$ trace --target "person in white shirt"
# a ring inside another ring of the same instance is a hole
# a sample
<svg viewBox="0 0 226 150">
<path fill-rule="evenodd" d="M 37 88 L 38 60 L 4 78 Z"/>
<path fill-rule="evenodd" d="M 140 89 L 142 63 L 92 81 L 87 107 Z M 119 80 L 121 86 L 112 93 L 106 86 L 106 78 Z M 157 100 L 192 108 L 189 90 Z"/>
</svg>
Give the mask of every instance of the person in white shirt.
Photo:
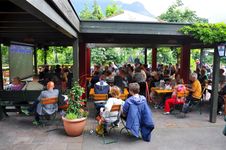
<svg viewBox="0 0 226 150">
<path fill-rule="evenodd" d="M 113 123 L 114 121 L 117 126 L 118 122 L 117 121 L 118 117 L 118 116 L 120 112 L 116 111 L 111 112 L 111 109 L 113 105 L 119 105 L 123 106 L 124 102 L 125 101 L 123 101 L 119 98 L 120 96 L 120 88 L 116 86 L 112 86 L 109 93 L 112 97 L 109 98 L 106 103 L 103 109 L 103 106 L 100 110 L 100 114 L 102 118 L 103 124 L 105 124 L 105 131 L 107 127 L 108 122 L 109 123 Z"/>
<path fill-rule="evenodd" d="M 39 80 L 39 76 L 37 75 L 33 75 L 32 79 L 33 77 L 33 81 L 31 82 L 26 83 L 22 90 L 43 90 L 44 88 L 44 86 L 38 82 Z"/>
</svg>

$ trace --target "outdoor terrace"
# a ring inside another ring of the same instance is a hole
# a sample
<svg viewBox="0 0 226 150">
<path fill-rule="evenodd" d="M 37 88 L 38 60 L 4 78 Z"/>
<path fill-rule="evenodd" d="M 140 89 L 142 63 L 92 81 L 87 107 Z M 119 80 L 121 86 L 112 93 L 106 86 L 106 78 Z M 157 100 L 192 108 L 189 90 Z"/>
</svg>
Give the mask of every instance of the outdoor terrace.
<svg viewBox="0 0 226 150">
<path fill-rule="evenodd" d="M 217 123 L 211 123 L 208 121 L 209 117 L 208 109 L 206 104 L 204 111 L 201 116 L 197 110 L 195 110 L 187 114 L 185 118 L 178 118 L 173 115 L 162 115 L 162 110 L 152 108 L 153 116 L 155 123 L 155 128 L 152 134 L 152 142 L 145 142 L 140 139 L 135 138 L 126 134 L 119 134 L 119 130 L 121 126 L 117 129 L 118 137 L 118 142 L 110 144 L 103 144 L 103 139 L 95 134 L 96 122 L 94 118 L 94 107 L 92 102 L 88 102 L 88 105 L 90 113 L 86 127 L 86 128 L 82 136 L 76 137 L 69 137 L 65 134 L 62 123 L 58 115 L 59 120 L 53 123 L 52 125 L 43 127 L 32 125 L 33 116 L 23 116 L 11 113 L 9 117 L 4 120 L 0 121 L 0 150 L 4 150 L 8 149 L 13 150 L 45 150 L 43 149 L 52 150 L 95 150 L 106 149 L 111 150 L 118 149 L 125 150 L 123 149 L 135 150 L 140 149 L 145 150 L 149 149 L 162 150 L 198 150 L 202 149 L 215 150 L 224 150 L 226 146 L 225 138 L 222 133 L 223 128 L 225 124 L 223 120 L 223 116 L 217 116 Z M 89 132 L 93 129 L 93 133 Z"/>
</svg>

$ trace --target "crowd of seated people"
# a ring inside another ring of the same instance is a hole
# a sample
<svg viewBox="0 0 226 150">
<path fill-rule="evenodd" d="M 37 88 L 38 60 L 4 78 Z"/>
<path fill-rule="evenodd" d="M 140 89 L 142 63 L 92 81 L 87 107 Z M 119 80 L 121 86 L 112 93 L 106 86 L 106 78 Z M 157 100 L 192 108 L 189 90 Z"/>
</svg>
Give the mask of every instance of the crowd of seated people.
<svg viewBox="0 0 226 150">
<path fill-rule="evenodd" d="M 22 90 L 23 86 L 24 88 L 24 83 L 22 83 L 20 77 L 15 77 L 12 79 L 12 83 L 6 86 L 5 85 L 5 90 L 10 91 L 18 91 Z"/>
<path fill-rule="evenodd" d="M 63 65 L 61 69 L 60 65 L 57 65 L 55 69 L 54 70 L 53 66 L 51 70 L 49 66 L 39 67 L 39 75 L 33 75 L 32 77 L 32 81 L 25 81 L 27 80 L 21 81 L 22 80 L 18 77 L 14 77 L 11 84 L 4 86 L 4 90 L 10 91 L 33 90 L 39 90 L 41 91 L 45 89 L 48 89 L 48 83 L 50 83 L 50 82 L 54 84 L 54 90 L 58 90 L 58 94 L 59 93 L 63 94 L 67 89 L 71 88 L 72 74 L 69 68 L 67 67 L 63 67 Z M 31 112 L 32 112 L 36 106 L 37 101 L 35 98 L 34 102 L 35 106 L 32 106 L 31 109 L 28 109 L 30 113 Z M 18 113 L 22 113 L 22 111 L 26 113 L 26 111 L 22 110 L 20 106 L 16 106 L 16 108 L 18 111 Z M 24 102 L 16 103 L 15 101 L 15 104 L 28 104 L 28 102 Z M 3 107 L 4 112 L 7 117 L 8 115 L 6 112 L 5 107 Z"/>
<path fill-rule="evenodd" d="M 90 87 L 93 88 L 96 83 L 100 80 L 100 76 L 105 76 L 105 79 L 109 86 L 115 85 L 118 86 L 121 90 L 121 92 L 124 92 L 124 88 L 127 88 L 129 83 L 136 82 L 140 84 L 141 83 L 146 83 L 147 79 L 150 75 L 150 71 L 147 71 L 147 66 L 142 66 L 144 65 L 138 64 L 134 65 L 134 66 L 130 64 L 126 64 L 119 68 L 117 68 L 114 64 L 113 66 L 115 67 L 107 66 L 103 66 L 95 65 L 94 68 L 92 75 L 93 76 L 90 83 Z"/>
<path fill-rule="evenodd" d="M 9 85 L 5 85 L 4 88 L 4 90 L 12 91 L 29 90 L 41 90 L 46 86 L 49 81 L 53 81 L 55 85 L 55 88 L 59 90 L 60 92 L 64 93 L 66 90 L 71 88 L 72 80 L 73 75 L 72 74 L 71 70 L 67 67 L 65 66 L 60 67 L 60 65 L 56 65 L 56 67 L 50 66 L 47 65 L 43 67 L 39 67 L 38 73 L 40 74 L 32 76 L 32 82 L 31 82 L 25 80 L 22 82 L 20 78 L 21 77 L 14 77 Z"/>
<path fill-rule="evenodd" d="M 207 73 L 207 69 L 209 69 L 204 65 L 201 67 L 197 67 L 195 72 L 197 73 L 198 79 L 199 80 L 202 87 L 203 93 L 204 93 L 204 97 L 207 101 L 208 100 L 211 98 L 211 92 L 212 88 L 209 89 L 208 87 L 212 87 L 212 82 L 210 78 L 211 78 L 211 73 L 208 77 Z M 222 114 L 224 107 L 224 102 L 222 93 L 224 92 L 225 88 L 224 88 L 226 84 L 225 85 L 226 79 L 225 72 L 223 68 L 222 67 L 219 71 L 219 78 L 218 95 L 219 93 L 218 100 L 218 105 L 217 112 L 220 116 Z"/>
<path fill-rule="evenodd" d="M 146 66 L 148 65 L 143 65 L 139 63 L 134 64 L 125 64 L 120 67 L 105 66 L 95 65 L 92 73 L 91 86 L 94 90 L 96 94 L 95 84 L 100 83 L 104 78 L 104 84 L 107 86 L 118 86 L 121 90 L 122 94 L 124 88 L 128 88 L 131 83 L 136 83 L 139 87 L 139 93 L 133 93 L 130 89 L 129 94 L 130 92 L 129 98 L 125 99 L 125 103 L 123 106 L 123 113 L 128 117 L 128 113 L 127 106 L 132 104 L 131 98 L 137 99 L 133 96 L 137 94 L 144 98 L 146 102 L 150 100 L 146 96 L 144 91 L 146 89 L 142 89 L 142 83 L 146 83 L 149 87 L 147 90 L 151 91 L 151 102 L 155 104 L 162 104 L 163 107 L 159 107 L 164 109 L 164 114 L 170 114 L 170 110 L 175 104 L 180 104 L 185 106 L 189 108 L 183 108 L 183 110 L 186 114 L 190 108 L 200 102 L 203 93 L 203 89 L 208 83 L 208 78 L 207 73 L 205 67 L 201 68 L 201 69 L 194 72 L 189 71 L 189 82 L 185 85 L 182 81 L 180 74 L 180 69 L 178 64 L 174 65 L 170 64 L 166 65 L 159 64 L 156 71 L 150 71 L 152 70 Z M 168 95 L 170 97 L 163 97 L 158 101 L 156 94 L 156 90 L 151 90 L 152 89 L 163 89 L 172 90 L 172 93 Z M 129 127 L 129 119 L 127 128 L 133 131 L 133 127 Z M 102 94 L 109 94 L 109 90 L 107 90 Z M 221 79 L 223 80 L 225 76 L 221 75 Z M 102 104 L 102 106 L 98 108 L 105 107 L 105 104 Z M 220 81 L 221 84 L 226 81 Z M 162 83 L 164 84 L 162 88 Z M 181 95 L 178 93 L 183 93 Z"/>
<path fill-rule="evenodd" d="M 73 75 L 72 74 L 71 70 L 66 66 L 64 66 L 60 67 L 60 65 L 56 65 L 56 68 L 50 67 L 48 66 L 44 66 L 44 67 L 40 69 L 39 76 L 39 78 L 41 82 L 45 87 L 46 85 L 49 81 L 53 81 L 55 85 L 55 88 L 62 92 L 65 92 L 67 88 L 69 89 L 71 88 L 72 80 Z"/>
<path fill-rule="evenodd" d="M 178 83 L 181 79 L 180 74 L 180 69 L 178 64 L 173 65 L 173 64 L 166 65 L 158 64 L 156 71 L 151 71 L 151 68 L 148 68 L 147 65 L 144 65 L 139 62 L 134 64 L 125 64 L 120 67 L 113 65 L 114 67 L 111 66 L 111 62 L 109 66 L 105 66 L 95 65 L 92 74 L 93 78 L 91 80 L 91 88 L 93 88 L 95 84 L 100 80 L 100 76 L 105 76 L 106 82 L 109 86 L 115 85 L 119 87 L 122 93 L 124 88 L 128 88 L 129 83 L 135 82 L 139 84 L 141 89 L 139 94 L 146 96 L 147 100 L 151 102 L 157 107 L 154 108 L 161 108 L 161 109 L 165 107 L 165 101 L 170 98 L 172 93 L 163 94 L 163 96 L 159 96 L 159 94 L 157 94 L 155 89 L 173 89 Z M 190 93 L 186 99 L 190 105 L 194 104 L 200 100 L 203 95 L 203 90 L 206 86 L 210 84 L 209 76 L 207 76 L 207 72 L 204 64 L 200 69 L 195 70 L 194 73 L 190 71 L 190 79 L 186 86 L 186 90 Z M 220 71 L 220 82 L 221 88 L 218 90 L 222 89 L 225 82 L 225 78 L 224 73 L 222 68 Z M 219 108 L 222 107 L 223 103 L 221 99 L 219 106 Z M 147 91 L 151 93 L 147 95 Z"/>
<path fill-rule="evenodd" d="M 143 88 L 142 90 L 142 84 L 146 86 L 146 82 L 147 83 L 149 87 L 155 87 L 159 86 L 160 80 L 167 80 L 171 77 L 175 78 L 175 74 L 178 74 L 178 67 L 177 69 L 174 65 L 166 66 L 162 65 L 158 65 L 157 71 L 153 71 L 145 65 L 138 63 L 134 64 L 126 64 L 119 68 L 115 67 L 105 66 L 95 65 L 92 74 L 93 78 L 91 80 L 91 88 L 93 88 L 96 82 L 98 82 L 101 75 L 103 75 L 106 77 L 106 81 L 109 85 L 116 85 L 121 88 L 121 92 L 125 88 L 127 88 L 129 83 L 136 82 L 140 85 L 141 89 L 140 94 L 147 96 L 145 92 L 142 92 L 147 89 Z M 113 80 L 113 84 L 112 83 Z"/>
</svg>

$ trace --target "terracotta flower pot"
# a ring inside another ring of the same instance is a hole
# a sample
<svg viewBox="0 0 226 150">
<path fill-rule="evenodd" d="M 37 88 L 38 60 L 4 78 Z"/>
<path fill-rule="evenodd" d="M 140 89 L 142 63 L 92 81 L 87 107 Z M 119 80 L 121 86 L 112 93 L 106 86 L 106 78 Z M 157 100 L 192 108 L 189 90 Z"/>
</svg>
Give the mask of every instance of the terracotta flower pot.
<svg viewBox="0 0 226 150">
<path fill-rule="evenodd" d="M 67 135 L 72 136 L 80 136 L 82 133 L 86 124 L 86 123 L 87 118 L 84 118 L 86 117 L 77 119 L 69 120 L 62 116 L 63 124 L 64 124 L 64 128 L 67 134 Z"/>
</svg>

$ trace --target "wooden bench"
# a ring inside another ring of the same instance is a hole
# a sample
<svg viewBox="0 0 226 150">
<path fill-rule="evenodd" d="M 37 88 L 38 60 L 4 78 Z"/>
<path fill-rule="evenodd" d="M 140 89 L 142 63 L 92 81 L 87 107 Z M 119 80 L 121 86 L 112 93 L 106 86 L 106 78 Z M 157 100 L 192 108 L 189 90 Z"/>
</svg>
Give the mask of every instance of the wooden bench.
<svg viewBox="0 0 226 150">
<path fill-rule="evenodd" d="M 30 106 L 29 101 L 30 103 L 37 99 L 41 92 L 42 91 L 0 91 L 0 120 L 3 119 L 4 114 L 3 112 L 3 108 L 1 107 L 10 106 Z M 6 112 L 14 112 L 18 111 L 17 109 L 13 108 L 8 109 L 7 107 Z M 20 102 L 28 102 L 27 104 L 25 103 L 24 104 Z"/>
</svg>

